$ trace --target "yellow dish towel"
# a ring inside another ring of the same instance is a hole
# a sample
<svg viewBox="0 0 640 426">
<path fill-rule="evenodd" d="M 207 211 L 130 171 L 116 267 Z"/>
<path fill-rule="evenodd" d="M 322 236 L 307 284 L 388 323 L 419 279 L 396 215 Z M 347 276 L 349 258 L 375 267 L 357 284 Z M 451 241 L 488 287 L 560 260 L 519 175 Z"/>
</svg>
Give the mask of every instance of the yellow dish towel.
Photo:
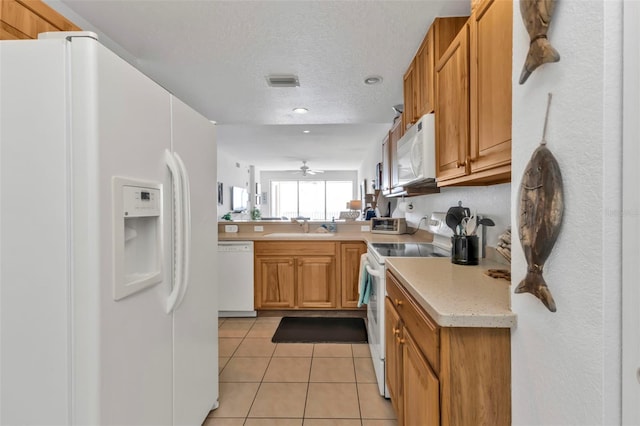
<svg viewBox="0 0 640 426">
<path fill-rule="evenodd" d="M 372 278 L 365 268 L 367 253 L 361 255 L 360 263 L 359 280 L 359 294 L 358 307 L 360 307 L 364 304 L 368 304 L 371 290 L 372 282 Z"/>
</svg>

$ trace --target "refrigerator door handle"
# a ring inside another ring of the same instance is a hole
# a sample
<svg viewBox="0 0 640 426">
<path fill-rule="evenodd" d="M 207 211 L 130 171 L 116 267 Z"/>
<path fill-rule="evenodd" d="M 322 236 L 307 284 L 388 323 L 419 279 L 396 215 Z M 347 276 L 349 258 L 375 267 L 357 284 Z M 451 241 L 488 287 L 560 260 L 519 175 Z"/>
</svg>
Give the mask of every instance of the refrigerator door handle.
<svg viewBox="0 0 640 426">
<path fill-rule="evenodd" d="M 185 164 L 178 154 L 174 151 L 174 155 L 180 171 L 182 186 L 183 232 L 183 254 L 182 277 L 180 289 L 174 310 L 181 304 L 189 286 L 190 280 L 191 240 L 192 236 L 191 229 L 191 213 L 190 190 L 190 179 Z"/>
<path fill-rule="evenodd" d="M 165 150 L 165 161 L 171 173 L 173 190 L 173 207 L 174 227 L 173 250 L 174 267 L 173 272 L 172 289 L 167 300 L 166 311 L 168 315 L 173 312 L 178 302 L 179 296 L 181 292 L 183 273 L 183 250 L 184 246 L 183 241 L 183 201 L 183 185 L 179 166 L 174 155 L 169 150 Z"/>
</svg>

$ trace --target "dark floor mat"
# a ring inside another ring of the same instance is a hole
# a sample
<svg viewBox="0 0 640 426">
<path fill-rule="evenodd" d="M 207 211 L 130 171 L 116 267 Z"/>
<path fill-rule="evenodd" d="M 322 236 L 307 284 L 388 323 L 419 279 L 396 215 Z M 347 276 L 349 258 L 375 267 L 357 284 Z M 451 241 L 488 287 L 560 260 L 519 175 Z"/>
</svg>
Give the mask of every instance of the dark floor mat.
<svg viewBox="0 0 640 426">
<path fill-rule="evenodd" d="M 364 318 L 344 317 L 283 317 L 272 339 L 272 343 L 367 343 L 367 335 Z"/>
</svg>

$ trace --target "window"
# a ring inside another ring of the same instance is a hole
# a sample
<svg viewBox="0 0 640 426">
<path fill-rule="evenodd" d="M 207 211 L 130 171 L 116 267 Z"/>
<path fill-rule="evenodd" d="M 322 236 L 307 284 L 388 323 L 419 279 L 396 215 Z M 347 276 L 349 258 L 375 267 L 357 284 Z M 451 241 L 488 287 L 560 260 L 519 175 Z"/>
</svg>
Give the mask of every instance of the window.
<svg viewBox="0 0 640 426">
<path fill-rule="evenodd" d="M 340 211 L 344 211 L 347 202 L 353 198 L 353 182 L 347 181 L 301 180 L 299 181 L 271 181 L 271 216 L 292 218 L 297 217 L 306 217 L 312 220 L 329 220 L 339 217 Z"/>
</svg>

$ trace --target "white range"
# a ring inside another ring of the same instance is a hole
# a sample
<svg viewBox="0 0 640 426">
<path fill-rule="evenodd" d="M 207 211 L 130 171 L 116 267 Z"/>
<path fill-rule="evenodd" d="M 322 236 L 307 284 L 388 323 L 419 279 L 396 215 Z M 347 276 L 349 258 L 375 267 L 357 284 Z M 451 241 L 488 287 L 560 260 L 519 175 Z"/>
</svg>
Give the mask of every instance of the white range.
<svg viewBox="0 0 640 426">
<path fill-rule="evenodd" d="M 385 380 L 385 345 L 384 332 L 385 322 L 384 301 L 386 293 L 385 280 L 386 267 L 385 262 L 386 257 L 447 257 L 451 255 L 451 242 L 452 230 L 446 226 L 445 219 L 446 213 L 433 212 L 428 222 L 428 229 L 433 235 L 433 243 L 368 243 L 368 250 L 365 262 L 366 271 L 371 275 L 373 284 L 371 288 L 369 300 L 367 307 L 367 328 L 369 345 L 380 394 L 388 399 L 389 395 Z"/>
</svg>

